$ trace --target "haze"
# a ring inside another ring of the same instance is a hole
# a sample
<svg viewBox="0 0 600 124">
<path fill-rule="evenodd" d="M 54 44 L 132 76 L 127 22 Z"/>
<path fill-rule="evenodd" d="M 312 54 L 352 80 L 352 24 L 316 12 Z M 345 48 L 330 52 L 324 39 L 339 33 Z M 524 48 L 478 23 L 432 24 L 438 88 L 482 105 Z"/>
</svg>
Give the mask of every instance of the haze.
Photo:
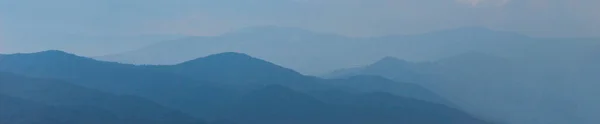
<svg viewBox="0 0 600 124">
<path fill-rule="evenodd" d="M 399 123 L 416 124 L 598 124 L 600 112 L 600 89 L 600 1 L 592 0 L 0 0 L 0 124 L 123 124 L 138 123 L 161 124 L 393 124 Z"/>
<path fill-rule="evenodd" d="M 600 37 L 600 15 L 597 14 L 599 2 L 590 0 L 227 0 L 223 1 L 195 0 L 90 0 L 56 0 L 52 1 L 40 0 L 1 0 L 0 5 L 0 32 L 2 48 L 0 52 L 10 53 L 27 51 L 31 52 L 46 49 L 61 49 L 91 56 L 97 56 L 125 51 L 145 45 L 150 43 L 124 40 L 117 40 L 101 50 L 87 44 L 97 45 L 98 40 L 83 40 L 72 37 L 87 37 L 98 38 L 149 35 L 188 35 L 199 36 L 216 35 L 246 27 L 270 25 L 301 28 L 319 32 L 340 34 L 348 36 L 377 36 L 393 34 L 417 34 L 439 30 L 474 26 L 514 32 L 536 37 Z M 128 44 L 125 48 L 122 44 Z"/>
</svg>

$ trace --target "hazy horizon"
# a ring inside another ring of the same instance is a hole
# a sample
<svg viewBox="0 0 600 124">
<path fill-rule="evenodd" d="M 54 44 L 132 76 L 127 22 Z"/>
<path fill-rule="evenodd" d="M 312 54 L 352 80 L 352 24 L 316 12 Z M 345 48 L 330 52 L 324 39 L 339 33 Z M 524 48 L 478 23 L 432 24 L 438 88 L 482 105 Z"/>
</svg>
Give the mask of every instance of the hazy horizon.
<svg viewBox="0 0 600 124">
<path fill-rule="evenodd" d="M 0 0 L 0 124 L 399 124 L 600 124 L 600 105 L 600 58 L 600 0 Z"/>
<path fill-rule="evenodd" d="M 30 52 L 48 49 L 59 49 L 90 56 L 98 56 L 123 52 L 132 50 L 157 42 L 152 40 L 138 41 L 118 37 L 135 37 L 152 35 L 167 36 L 214 36 L 248 27 L 261 26 L 276 26 L 301 28 L 316 32 L 338 34 L 346 36 L 359 37 L 380 36 L 397 34 L 402 35 L 420 34 L 429 32 L 466 27 L 483 27 L 503 31 L 513 32 L 534 37 L 600 37 L 600 15 L 596 14 L 598 1 L 576 0 L 571 1 L 557 0 L 343 0 L 262 0 L 252 1 L 230 0 L 223 1 L 193 0 L 150 0 L 146 1 L 96 0 L 57 0 L 53 1 L 35 0 L 0 0 L 0 53 Z M 105 45 L 107 50 L 102 51 L 85 44 Z M 101 40 L 107 37 L 115 40 Z M 82 41 L 81 37 L 88 39 Z"/>
</svg>

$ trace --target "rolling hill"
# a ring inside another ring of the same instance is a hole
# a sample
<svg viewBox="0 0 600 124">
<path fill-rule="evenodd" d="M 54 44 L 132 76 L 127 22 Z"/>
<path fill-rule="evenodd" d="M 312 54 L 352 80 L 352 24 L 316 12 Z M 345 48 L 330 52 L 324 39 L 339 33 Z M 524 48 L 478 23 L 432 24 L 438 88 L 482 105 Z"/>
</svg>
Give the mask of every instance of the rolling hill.
<svg viewBox="0 0 600 124">
<path fill-rule="evenodd" d="M 461 111 L 443 104 L 418 99 L 442 98 L 416 85 L 402 84 L 379 78 L 371 78 L 357 77 L 340 80 L 324 79 L 304 75 L 289 69 L 241 53 L 227 53 L 217 54 L 174 65 L 148 65 L 140 66 L 99 61 L 59 51 L 47 51 L 37 53 L 4 55 L 0 57 L 0 72 L 6 72 L 35 77 L 53 78 L 68 81 L 84 87 L 110 93 L 137 96 L 148 99 L 166 107 L 173 108 L 196 117 L 206 119 L 210 122 L 233 122 L 241 124 L 290 123 L 354 123 L 358 124 L 370 122 L 382 124 L 406 122 L 427 124 L 456 123 L 489 124 Z M 392 109 L 378 107 L 364 99 L 363 94 L 380 93 L 374 96 L 381 96 L 378 103 L 389 105 Z M 64 92 L 58 92 L 42 98 L 63 97 L 73 94 L 92 94 L 85 91 L 69 90 L 59 90 Z M 394 92 L 395 89 L 383 89 L 387 84 L 405 91 Z M 382 84 L 382 86 L 362 87 L 364 83 Z M 365 116 L 369 113 L 378 113 L 378 116 Z M 334 95 L 320 94 L 324 92 L 333 92 Z M 76 103 L 81 101 L 61 101 L 67 103 Z M 350 105 L 340 101 L 353 101 Z M 272 118 L 275 114 L 283 118 Z M 32 87 L 20 86 L 26 90 Z M 91 96 L 82 96 L 82 98 L 94 98 Z M 136 100 L 134 98 L 119 101 Z M 93 105 L 99 104 L 85 103 Z"/>
</svg>

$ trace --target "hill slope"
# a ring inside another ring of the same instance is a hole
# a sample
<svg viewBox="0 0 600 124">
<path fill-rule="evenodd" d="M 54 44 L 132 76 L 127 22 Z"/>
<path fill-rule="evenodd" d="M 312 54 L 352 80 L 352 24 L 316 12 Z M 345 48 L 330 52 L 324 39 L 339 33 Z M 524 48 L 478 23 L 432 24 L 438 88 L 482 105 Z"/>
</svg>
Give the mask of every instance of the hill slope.
<svg viewBox="0 0 600 124">
<path fill-rule="evenodd" d="M 331 80 L 305 76 L 293 71 L 262 60 L 238 53 L 224 53 L 197 59 L 177 65 L 149 66 L 138 66 L 98 61 L 55 51 L 38 53 L 9 55 L 0 57 L 0 71 L 12 72 L 27 75 L 32 72 L 29 76 L 50 77 L 67 80 L 75 84 L 104 91 L 139 96 L 198 117 L 206 118 L 211 121 L 228 120 L 242 124 L 273 123 L 354 123 L 358 124 L 372 122 L 380 124 L 397 123 L 406 121 L 427 124 L 441 124 L 442 122 L 457 123 L 488 124 L 455 109 L 439 104 L 418 100 L 425 96 L 434 95 L 416 85 L 408 85 L 398 84 L 399 88 L 406 91 L 395 92 L 391 89 L 380 89 L 385 86 L 363 89 L 356 88 L 365 83 L 381 84 L 396 83 L 388 80 L 377 80 L 369 78 L 351 78 L 343 80 Z M 362 100 L 362 94 L 371 92 L 391 92 L 404 96 L 400 97 L 389 94 L 379 100 L 385 103 L 389 100 L 399 99 L 406 102 L 389 103 L 389 105 L 396 104 L 410 106 L 419 106 L 419 109 L 398 108 L 396 112 L 383 109 Z M 341 96 L 332 96 L 318 93 L 332 91 Z M 354 101 L 361 104 L 346 104 L 337 100 L 346 101 Z M 367 113 L 380 113 L 382 116 L 366 116 Z M 280 115 L 283 120 L 268 117 L 274 115 Z M 51 56 L 66 56 L 64 60 L 59 57 Z M 69 95 L 62 92 L 56 92 L 62 95 Z M 410 118 L 423 118 L 416 120 L 410 120 Z"/>
<path fill-rule="evenodd" d="M 15 102 L 26 102 L 22 105 L 32 105 L 30 106 L 17 106 L 17 108 L 26 109 L 39 108 L 31 111 L 40 111 L 43 117 L 52 117 L 52 115 L 43 115 L 45 110 L 67 112 L 64 114 L 72 114 L 70 115 L 61 115 L 55 118 L 68 122 L 83 119 L 79 121 L 90 123 L 97 123 L 109 121 L 113 121 L 123 123 L 139 123 L 162 124 L 200 124 L 204 122 L 175 110 L 162 106 L 151 101 L 142 98 L 129 96 L 119 96 L 62 82 L 57 80 L 43 79 L 27 78 L 5 73 L 0 73 L 0 94 L 4 94 L 10 96 L 32 101 L 28 102 L 23 100 L 9 100 Z M 79 111 L 86 113 L 81 115 L 75 114 Z M 59 106 L 56 110 L 51 106 Z M 104 116 L 107 120 L 102 120 Z M 17 109 L 11 107 L 6 108 Z M 85 118 L 77 118 L 80 116 Z"/>
</svg>

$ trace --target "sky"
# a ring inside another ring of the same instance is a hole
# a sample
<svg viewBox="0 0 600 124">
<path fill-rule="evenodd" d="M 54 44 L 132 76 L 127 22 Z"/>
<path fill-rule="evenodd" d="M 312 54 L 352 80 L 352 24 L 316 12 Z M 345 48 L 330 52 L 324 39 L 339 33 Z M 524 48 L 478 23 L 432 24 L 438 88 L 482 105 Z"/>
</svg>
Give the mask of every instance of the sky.
<svg viewBox="0 0 600 124">
<path fill-rule="evenodd" d="M 332 33 L 356 37 L 377 36 L 395 34 L 416 34 L 454 28 L 475 26 L 514 32 L 536 37 L 600 37 L 600 7 L 600 1 L 596 0 L 217 0 L 51 0 L 0 0 L 0 53 L 33 51 L 43 49 L 59 48 L 76 44 L 94 44 L 101 41 L 75 41 L 70 37 L 123 37 L 157 35 L 178 35 L 212 36 L 247 27 L 267 25 L 304 28 L 312 31 Z M 125 51 L 134 46 L 150 44 L 156 41 L 149 41 L 144 43 L 136 43 L 130 47 L 124 47 L 114 52 Z M 127 41 L 115 40 L 110 43 L 117 44 Z M 90 52 L 89 55 L 105 54 L 100 52 Z"/>
</svg>

